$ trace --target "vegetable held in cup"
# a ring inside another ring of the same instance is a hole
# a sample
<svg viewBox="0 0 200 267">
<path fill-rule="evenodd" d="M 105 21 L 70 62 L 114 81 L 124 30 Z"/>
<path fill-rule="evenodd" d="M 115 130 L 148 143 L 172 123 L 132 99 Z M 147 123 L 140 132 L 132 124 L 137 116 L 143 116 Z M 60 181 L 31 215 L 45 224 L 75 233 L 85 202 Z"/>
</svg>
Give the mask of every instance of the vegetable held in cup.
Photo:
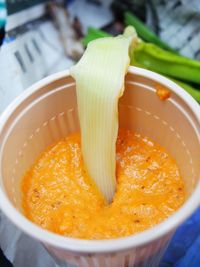
<svg viewBox="0 0 200 267">
<path fill-rule="evenodd" d="M 184 57 L 180 56 L 164 50 L 151 43 L 147 43 L 141 42 L 134 51 L 134 54 L 132 55 L 131 64 L 134 65 L 143 67 L 168 76 L 172 77 L 189 82 L 197 83 L 200 84 L 200 62 Z"/>
<path fill-rule="evenodd" d="M 79 116 L 81 131 L 81 138 L 83 158 L 87 172 L 94 181 L 99 189 L 103 194 L 108 202 L 111 202 L 116 189 L 116 143 L 118 131 L 118 100 L 123 93 L 124 89 L 124 78 L 130 64 L 129 51 L 132 47 L 133 42 L 136 34 L 133 28 L 128 27 L 122 35 L 115 37 L 108 37 L 90 42 L 81 60 L 69 71 L 76 81 L 76 86 Z"/>
</svg>

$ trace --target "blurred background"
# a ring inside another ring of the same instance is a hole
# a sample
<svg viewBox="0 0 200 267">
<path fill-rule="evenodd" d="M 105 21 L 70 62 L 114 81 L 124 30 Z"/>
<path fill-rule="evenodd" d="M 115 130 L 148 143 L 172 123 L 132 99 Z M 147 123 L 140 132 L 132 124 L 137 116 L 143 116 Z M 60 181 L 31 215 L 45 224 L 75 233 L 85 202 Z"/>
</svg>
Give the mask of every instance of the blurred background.
<svg viewBox="0 0 200 267">
<path fill-rule="evenodd" d="M 134 26 L 141 42 L 136 48 L 131 60 L 131 65 L 149 69 L 162 74 L 176 82 L 193 96 L 196 101 L 200 103 L 200 0 L 194 0 L 80 0 L 59 0 L 55 1 L 37 0 L 0 0 L 0 114 L 6 106 L 24 90 L 34 83 L 48 75 L 68 68 L 80 59 L 89 41 L 100 37 L 121 34 L 125 26 L 130 25 Z M 23 234 L 10 223 L 0 211 L 0 267 L 8 266 L 21 267 L 56 267 L 55 263 L 40 244 Z M 200 245 L 200 211 L 197 211 L 177 232 L 168 249 L 161 264 L 162 267 L 172 266 L 179 267 L 200 267 L 199 249 Z"/>
</svg>

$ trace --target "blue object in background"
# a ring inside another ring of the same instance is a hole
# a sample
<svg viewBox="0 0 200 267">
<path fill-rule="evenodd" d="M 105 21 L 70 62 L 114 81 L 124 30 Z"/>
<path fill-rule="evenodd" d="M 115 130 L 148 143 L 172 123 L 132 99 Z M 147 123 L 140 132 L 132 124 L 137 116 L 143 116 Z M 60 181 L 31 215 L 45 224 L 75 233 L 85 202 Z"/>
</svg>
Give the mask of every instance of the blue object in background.
<svg viewBox="0 0 200 267">
<path fill-rule="evenodd" d="M 75 1 L 76 0 L 65 0 L 66 4 L 67 5 L 68 5 Z"/>
<path fill-rule="evenodd" d="M 183 225 L 179 227 L 168 248 L 160 265 L 160 267 L 200 267 L 200 208 L 198 208 L 198 209 Z"/>
</svg>

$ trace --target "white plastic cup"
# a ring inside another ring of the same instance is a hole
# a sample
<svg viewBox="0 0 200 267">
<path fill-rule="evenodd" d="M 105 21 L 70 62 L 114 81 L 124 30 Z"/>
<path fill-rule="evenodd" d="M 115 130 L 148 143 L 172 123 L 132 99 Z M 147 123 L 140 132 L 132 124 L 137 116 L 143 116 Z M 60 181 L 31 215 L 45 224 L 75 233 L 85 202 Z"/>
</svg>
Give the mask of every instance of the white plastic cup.
<svg viewBox="0 0 200 267">
<path fill-rule="evenodd" d="M 119 103 L 119 111 L 120 127 L 130 129 L 148 136 L 166 148 L 171 155 L 175 158 L 184 181 L 188 196 L 184 205 L 176 212 L 166 220 L 151 229 L 132 236 L 110 240 L 85 240 L 63 237 L 45 230 L 28 220 L 23 214 L 21 206 L 21 198 L 20 181 L 25 172 L 44 149 L 50 144 L 71 133 L 79 130 L 75 88 L 75 82 L 69 75 L 68 70 L 48 77 L 33 85 L 22 94 L 5 110 L 0 119 L 0 207 L 10 220 L 23 231 L 37 240 L 41 241 L 60 266 L 68 266 L 67 264 L 80 267 L 140 267 L 144 266 L 153 267 L 157 266 L 176 228 L 195 211 L 200 201 L 200 185 L 199 181 L 200 175 L 200 108 L 190 95 L 173 82 L 162 76 L 146 70 L 130 66 L 126 79 L 126 87 L 125 92 Z M 169 99 L 161 101 L 155 93 L 157 85 L 171 90 L 171 95 Z"/>
</svg>

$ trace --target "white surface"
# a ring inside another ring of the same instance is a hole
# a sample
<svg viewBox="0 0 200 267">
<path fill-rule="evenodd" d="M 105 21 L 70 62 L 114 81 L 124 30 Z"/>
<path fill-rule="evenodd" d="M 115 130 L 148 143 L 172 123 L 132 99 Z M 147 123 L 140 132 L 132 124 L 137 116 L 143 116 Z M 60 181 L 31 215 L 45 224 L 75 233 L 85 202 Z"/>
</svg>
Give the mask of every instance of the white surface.
<svg viewBox="0 0 200 267">
<path fill-rule="evenodd" d="M 50 74 L 63 70 L 67 68 L 73 64 L 73 62 L 65 57 L 64 52 L 61 45 L 58 33 L 54 27 L 51 22 L 46 22 L 41 25 L 37 27 L 22 35 L 15 40 L 2 46 L 0 52 L 0 97 L 0 113 L 4 110 L 7 105 L 26 88 L 35 82 Z M 24 63 L 26 70 L 25 72 L 22 70 L 15 56 L 15 51 L 19 52 Z M 31 62 L 27 54 L 25 49 L 25 45 L 27 45 L 31 54 L 33 58 L 33 62 Z M 36 41 L 42 53 L 38 53 L 37 49 L 33 46 L 33 39 Z"/>
<path fill-rule="evenodd" d="M 38 18 L 42 16 L 45 12 L 45 4 L 41 4 L 30 8 L 14 14 L 9 16 L 7 19 L 6 30 L 7 31 L 9 31 L 21 25 L 22 25 L 28 21 L 30 21 Z"/>
<path fill-rule="evenodd" d="M 76 0 L 69 6 L 69 11 L 72 16 L 78 16 L 83 26 L 84 33 L 85 32 L 86 32 L 88 27 L 91 26 L 98 28 L 100 28 L 111 22 L 113 17 L 111 12 L 108 8 L 109 5 L 111 1 L 110 0 L 106 1 L 107 0 L 101 1 L 105 4 L 101 6 L 96 5 L 92 5 L 85 0 Z"/>
<path fill-rule="evenodd" d="M 17 228 L 0 212 L 0 246 L 9 260 L 13 263 L 14 267 L 45 267 L 43 266 L 51 267 L 55 267 L 57 266 L 52 258 L 46 251 L 42 245 L 37 241 L 31 238 L 23 233 Z"/>
<path fill-rule="evenodd" d="M 200 26 L 200 0 L 181 0 L 165 1 L 165 3 L 159 0 L 155 0 L 157 12 L 159 19 L 159 25 L 161 32 L 160 37 L 170 45 L 175 48 L 178 49 L 181 54 L 187 57 L 196 58 L 200 59 Z"/>
<path fill-rule="evenodd" d="M 0 52 L 0 113 L 4 110 L 9 103 L 13 100 L 29 86 L 35 82 L 50 74 L 69 68 L 69 67 L 73 62 L 65 57 L 59 38 L 57 30 L 54 27 L 52 23 L 46 22 L 39 26 L 22 35 L 15 40 L 2 46 Z M 56 267 L 55 263 L 51 256 L 46 251 L 40 243 L 32 238 L 23 233 L 6 218 L 0 210 L 0 246 L 9 260 L 13 263 L 14 267 L 42 267 L 46 266 L 51 267 Z M 17 51 L 19 51 L 27 71 L 23 72 L 14 54 Z M 27 45 L 34 59 L 33 63 L 30 61 L 24 47 L 25 43 Z M 33 37 L 41 49 L 41 54 L 38 53 L 32 42 Z"/>
</svg>

